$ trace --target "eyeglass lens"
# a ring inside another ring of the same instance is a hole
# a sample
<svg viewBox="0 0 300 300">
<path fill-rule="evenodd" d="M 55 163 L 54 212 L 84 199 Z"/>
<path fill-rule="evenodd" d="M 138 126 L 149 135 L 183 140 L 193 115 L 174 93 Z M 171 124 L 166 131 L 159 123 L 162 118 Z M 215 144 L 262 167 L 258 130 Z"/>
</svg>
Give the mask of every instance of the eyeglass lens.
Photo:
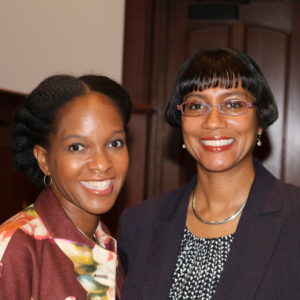
<svg viewBox="0 0 300 300">
<path fill-rule="evenodd" d="M 247 104 L 247 102 L 240 100 L 231 100 L 229 101 L 225 101 L 217 105 L 210 105 L 204 102 L 187 102 L 182 104 L 182 111 L 184 115 L 191 116 L 197 116 L 206 114 L 210 112 L 211 111 L 211 107 L 217 107 L 218 111 L 221 113 L 229 115 L 237 115 L 246 113 L 248 109 Z"/>
</svg>

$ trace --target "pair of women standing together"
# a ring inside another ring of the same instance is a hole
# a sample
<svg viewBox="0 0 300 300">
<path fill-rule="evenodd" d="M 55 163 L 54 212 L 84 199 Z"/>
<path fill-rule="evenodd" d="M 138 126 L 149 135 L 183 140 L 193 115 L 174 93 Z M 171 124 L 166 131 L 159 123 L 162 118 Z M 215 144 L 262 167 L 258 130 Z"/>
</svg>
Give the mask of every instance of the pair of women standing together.
<svg viewBox="0 0 300 300">
<path fill-rule="evenodd" d="M 146 201 L 140 205 L 125 212 L 121 221 L 119 246 L 120 260 L 125 268 L 126 276 L 122 299 L 295 299 L 299 298 L 300 238 L 295 229 L 300 225 L 299 188 L 284 184 L 275 179 L 259 162 L 253 159 L 252 151 L 256 143 L 260 144 L 260 134 L 277 119 L 277 108 L 263 75 L 258 66 L 246 55 L 230 48 L 197 54 L 185 63 L 179 73 L 166 113 L 167 120 L 172 125 L 181 128 L 186 149 L 195 160 L 197 167 L 197 176 L 184 187 Z M 23 109 L 17 114 L 15 132 L 16 157 L 20 168 L 27 172 L 40 183 L 43 177 L 36 167 L 36 160 L 49 188 L 44 190 L 33 205 L 1 226 L 1 267 L 0 296 L 6 299 L 113 299 L 115 295 L 115 283 L 116 254 L 113 240 L 103 229 L 98 216 L 111 208 L 124 181 L 128 164 L 128 157 L 125 139 L 125 128 L 129 118 L 131 105 L 128 96 L 118 84 L 101 77 L 88 76 L 77 79 L 70 77 L 53 77 L 41 84 L 28 98 Z M 48 102 L 50 103 L 43 116 L 39 110 Z"/>
</svg>

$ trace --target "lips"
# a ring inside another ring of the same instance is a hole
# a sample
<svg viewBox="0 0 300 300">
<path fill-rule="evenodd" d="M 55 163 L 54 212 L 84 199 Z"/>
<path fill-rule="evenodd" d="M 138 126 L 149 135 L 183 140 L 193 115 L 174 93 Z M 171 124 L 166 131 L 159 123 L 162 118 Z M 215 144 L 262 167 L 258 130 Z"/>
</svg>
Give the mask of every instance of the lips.
<svg viewBox="0 0 300 300">
<path fill-rule="evenodd" d="M 112 186 L 112 180 L 110 179 L 106 179 L 108 180 L 90 181 L 80 181 L 81 184 L 88 189 L 94 192 L 99 193 L 103 193 L 108 192 L 111 190 Z"/>
<path fill-rule="evenodd" d="M 204 138 L 200 140 L 200 141 L 205 149 L 212 152 L 219 152 L 224 151 L 230 148 L 232 145 L 234 141 L 234 139 L 232 138 L 228 138 L 224 137 L 220 138 L 211 137 L 209 138 Z"/>
</svg>

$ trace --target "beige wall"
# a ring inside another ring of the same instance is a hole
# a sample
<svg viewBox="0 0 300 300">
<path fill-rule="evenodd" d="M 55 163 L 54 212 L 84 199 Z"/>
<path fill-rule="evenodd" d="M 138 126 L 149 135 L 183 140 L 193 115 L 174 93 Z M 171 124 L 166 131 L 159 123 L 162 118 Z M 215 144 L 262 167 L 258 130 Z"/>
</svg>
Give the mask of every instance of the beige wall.
<svg viewBox="0 0 300 300">
<path fill-rule="evenodd" d="M 120 82 L 122 70 L 123 36 L 125 0 L 28 0 L 24 1 L 16 0 L 1 0 L 0 7 L 0 88 L 22 92 L 28 92 L 47 76 L 59 73 L 71 73 L 75 75 L 80 75 L 84 73 L 99 73 L 107 75 Z"/>
</svg>

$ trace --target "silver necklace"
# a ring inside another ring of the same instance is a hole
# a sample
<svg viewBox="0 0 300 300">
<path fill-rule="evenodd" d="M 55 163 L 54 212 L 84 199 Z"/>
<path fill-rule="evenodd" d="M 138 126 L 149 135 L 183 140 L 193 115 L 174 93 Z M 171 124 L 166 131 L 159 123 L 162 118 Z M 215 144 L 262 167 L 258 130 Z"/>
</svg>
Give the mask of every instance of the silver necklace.
<svg viewBox="0 0 300 300">
<path fill-rule="evenodd" d="M 223 220 L 217 221 L 210 221 L 203 218 L 196 212 L 195 195 L 194 191 L 193 190 L 192 205 L 193 212 L 196 218 L 200 221 L 205 224 L 212 225 L 220 225 L 228 222 L 232 220 L 238 216 L 243 210 L 246 204 L 247 200 L 242 204 L 242 205 L 234 214 L 227 218 Z"/>
</svg>

